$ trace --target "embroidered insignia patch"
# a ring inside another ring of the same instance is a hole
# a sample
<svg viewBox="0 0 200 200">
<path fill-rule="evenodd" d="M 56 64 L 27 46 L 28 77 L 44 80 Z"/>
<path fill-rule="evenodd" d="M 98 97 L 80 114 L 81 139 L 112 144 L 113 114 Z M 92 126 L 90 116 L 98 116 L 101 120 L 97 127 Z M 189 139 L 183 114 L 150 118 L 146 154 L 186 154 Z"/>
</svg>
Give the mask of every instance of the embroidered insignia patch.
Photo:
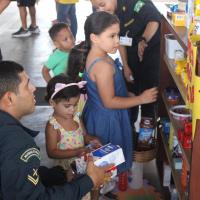
<svg viewBox="0 0 200 200">
<path fill-rule="evenodd" d="M 38 158 L 40 160 L 41 160 L 40 151 L 36 148 L 31 148 L 27 149 L 21 156 L 20 159 L 25 162 L 28 162 L 29 159 L 34 156 Z"/>
<path fill-rule="evenodd" d="M 37 185 L 37 184 L 39 181 L 38 169 L 33 169 L 33 175 L 28 175 L 27 178 L 29 181 L 35 185 Z"/>
<path fill-rule="evenodd" d="M 134 11 L 138 13 L 145 4 L 142 0 L 138 0 L 133 9 Z"/>
</svg>

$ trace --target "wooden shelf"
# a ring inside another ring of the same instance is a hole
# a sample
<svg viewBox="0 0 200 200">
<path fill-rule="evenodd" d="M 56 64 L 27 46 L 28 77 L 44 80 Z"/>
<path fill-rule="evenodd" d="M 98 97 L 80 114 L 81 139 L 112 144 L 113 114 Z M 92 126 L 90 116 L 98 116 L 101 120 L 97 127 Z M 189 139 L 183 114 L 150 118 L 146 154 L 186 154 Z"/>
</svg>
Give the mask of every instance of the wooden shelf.
<svg viewBox="0 0 200 200">
<path fill-rule="evenodd" d="M 172 174 L 174 181 L 178 194 L 180 200 L 186 199 L 185 198 L 184 192 L 183 190 L 180 183 L 180 176 L 181 170 L 177 170 L 174 168 L 174 164 L 172 158 L 172 153 L 169 148 L 167 143 L 166 138 L 161 130 L 160 132 L 162 139 L 164 147 L 167 157 L 168 160 L 171 168 Z"/>
<path fill-rule="evenodd" d="M 168 28 L 173 35 L 174 35 L 176 39 L 184 50 L 186 53 L 187 49 L 187 42 L 188 38 L 187 40 L 188 36 L 187 29 L 186 27 L 179 27 L 172 25 L 171 20 L 170 18 L 166 17 L 165 18 L 166 22 L 167 21 L 166 23 L 168 27 Z"/>
<path fill-rule="evenodd" d="M 155 5 L 162 15 L 162 23 L 164 23 L 164 25 L 168 30 L 168 32 L 173 34 L 181 46 L 184 50 L 185 52 L 187 51 L 188 31 L 186 27 L 182 27 L 174 26 L 172 23 L 172 19 L 167 16 L 167 12 L 171 9 L 169 9 L 169 5 L 162 2 L 157 2 L 153 4 Z"/>
<path fill-rule="evenodd" d="M 164 60 L 172 77 L 174 81 L 175 82 L 178 89 L 185 103 L 186 103 L 187 99 L 186 94 L 187 94 L 186 89 L 180 77 L 181 76 L 176 75 L 175 71 L 174 70 L 174 61 L 173 59 L 169 59 L 166 54 L 165 56 L 164 54 Z"/>
<path fill-rule="evenodd" d="M 174 129 L 174 131 L 178 139 L 178 133 L 177 135 L 178 131 L 177 124 L 173 117 L 171 115 L 169 111 L 171 106 L 168 103 L 166 98 L 164 94 L 162 94 L 163 101 L 166 107 L 167 112 L 171 122 Z M 180 147 L 182 152 L 182 155 L 186 161 L 186 163 L 188 170 L 190 170 L 191 156 L 191 149 L 187 149 L 183 148 L 183 147 L 182 143 L 179 142 Z"/>
<path fill-rule="evenodd" d="M 175 73 L 174 68 L 174 60 L 168 58 L 165 54 L 165 34 L 173 34 L 175 38 L 184 50 L 184 54 L 186 55 L 188 50 L 188 31 L 186 27 L 177 27 L 172 24 L 172 20 L 167 17 L 167 11 L 169 11 L 169 6 L 167 7 L 166 3 L 162 2 L 154 2 L 155 5 L 160 12 L 162 16 L 161 21 L 161 41 L 160 76 L 160 84 L 159 91 L 161 95 L 159 99 L 159 106 L 158 108 L 160 116 L 165 117 L 168 115 L 174 129 L 174 134 L 177 135 L 178 131 L 178 123 L 173 118 L 169 112 L 170 106 L 166 98 L 163 94 L 164 89 L 170 86 L 177 87 L 182 97 L 183 101 L 187 104 L 187 90 L 182 81 L 180 77 Z M 199 122 L 196 126 L 195 136 L 193 140 L 192 149 L 184 149 L 181 143 L 179 143 L 182 153 L 183 158 L 185 158 L 187 167 L 190 174 L 189 183 L 187 183 L 187 190 L 189 186 L 189 197 L 185 195 L 181 185 L 180 175 L 178 171 L 174 169 L 174 164 L 171 153 L 167 144 L 167 140 L 165 139 L 164 134 L 160 130 L 159 139 L 159 149 L 157 158 L 159 159 L 158 165 L 161 171 L 161 175 L 163 176 L 162 171 L 162 165 L 159 164 L 166 159 L 163 154 L 165 150 L 167 157 L 172 170 L 172 174 L 178 193 L 179 199 L 182 200 L 188 199 L 193 200 L 200 200 L 200 189 L 199 191 L 200 179 L 199 171 L 200 165 L 200 153 L 199 149 L 200 139 L 200 121 L 196 120 Z M 198 48 L 198 60 L 200 54 Z M 194 6 L 194 2 L 192 2 L 192 6 Z"/>
</svg>

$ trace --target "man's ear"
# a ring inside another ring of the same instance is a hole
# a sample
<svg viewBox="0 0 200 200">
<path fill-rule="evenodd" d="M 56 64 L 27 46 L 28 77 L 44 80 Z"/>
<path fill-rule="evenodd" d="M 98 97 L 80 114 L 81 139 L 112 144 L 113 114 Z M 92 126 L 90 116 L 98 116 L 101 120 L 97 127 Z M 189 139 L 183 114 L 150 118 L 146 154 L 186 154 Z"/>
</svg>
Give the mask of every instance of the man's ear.
<svg viewBox="0 0 200 200">
<path fill-rule="evenodd" d="M 14 100 L 14 93 L 12 92 L 7 92 L 3 95 L 2 100 L 5 106 L 10 107 L 12 104 L 13 106 Z"/>
</svg>

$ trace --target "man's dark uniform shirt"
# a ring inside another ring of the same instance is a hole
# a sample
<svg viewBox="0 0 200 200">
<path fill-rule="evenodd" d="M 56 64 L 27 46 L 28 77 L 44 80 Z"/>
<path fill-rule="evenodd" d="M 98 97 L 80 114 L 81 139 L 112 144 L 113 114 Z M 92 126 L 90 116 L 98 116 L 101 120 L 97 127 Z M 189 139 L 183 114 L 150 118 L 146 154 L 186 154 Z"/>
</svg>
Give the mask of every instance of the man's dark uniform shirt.
<svg viewBox="0 0 200 200">
<path fill-rule="evenodd" d="M 158 11 L 151 1 L 147 0 L 118 0 L 117 2 L 117 6 L 116 15 L 119 17 L 120 21 L 120 36 L 124 36 L 128 31 L 128 36 L 133 38 L 132 48 L 136 48 L 141 37 L 145 29 L 147 24 L 152 21 L 156 21 L 156 22 L 160 23 L 161 17 L 160 13 Z M 158 29 L 152 39 L 148 42 L 148 46 L 147 50 L 155 46 L 160 44 L 160 29 Z"/>
<path fill-rule="evenodd" d="M 146 89 L 153 87 L 158 86 L 159 75 L 160 55 L 160 26 L 154 35 L 148 43 L 148 45 L 145 49 L 142 62 L 139 61 L 138 52 L 138 43 L 141 39 L 145 29 L 148 23 L 154 21 L 160 23 L 161 19 L 161 15 L 153 4 L 150 0 L 117 0 L 117 7 L 116 14 L 120 20 L 120 36 L 125 36 L 126 34 L 133 39 L 132 46 L 128 46 L 127 49 L 128 64 L 133 73 L 134 79 L 134 85 L 131 90 L 137 95 Z M 151 103 L 146 105 L 142 105 L 142 116 L 150 117 L 154 117 L 154 107 Z M 137 120 L 137 111 L 135 117 Z"/>
<path fill-rule="evenodd" d="M 77 180 L 69 184 L 67 183 L 62 186 L 57 186 L 46 188 L 41 184 L 40 178 L 38 174 L 38 169 L 40 165 L 40 152 L 33 139 L 38 133 L 25 127 L 17 120 L 7 113 L 0 110 L 0 170 L 1 168 L 0 177 L 1 181 L 0 190 L 1 195 L 4 200 L 34 200 L 38 199 L 45 200 L 74 200 L 81 199 L 81 197 L 91 190 L 93 186 L 93 183 L 89 176 L 86 175 L 81 177 Z"/>
</svg>

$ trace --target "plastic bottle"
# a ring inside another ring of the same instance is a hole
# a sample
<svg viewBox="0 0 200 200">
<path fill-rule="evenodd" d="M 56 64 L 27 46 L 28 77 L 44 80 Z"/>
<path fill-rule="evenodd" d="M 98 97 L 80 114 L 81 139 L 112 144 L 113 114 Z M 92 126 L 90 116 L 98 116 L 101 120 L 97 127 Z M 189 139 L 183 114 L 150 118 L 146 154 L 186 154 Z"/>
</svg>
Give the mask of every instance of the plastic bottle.
<svg viewBox="0 0 200 200">
<path fill-rule="evenodd" d="M 127 172 L 121 172 L 123 173 L 119 174 L 118 189 L 121 191 L 126 191 L 128 187 L 128 176 Z"/>
<path fill-rule="evenodd" d="M 132 180 L 129 185 L 129 186 L 134 189 L 138 189 L 142 187 L 143 185 L 143 163 L 133 162 L 132 169 L 131 168 L 132 174 Z"/>
<path fill-rule="evenodd" d="M 178 200 L 178 196 L 177 191 L 174 187 L 171 192 L 171 200 Z"/>
</svg>

